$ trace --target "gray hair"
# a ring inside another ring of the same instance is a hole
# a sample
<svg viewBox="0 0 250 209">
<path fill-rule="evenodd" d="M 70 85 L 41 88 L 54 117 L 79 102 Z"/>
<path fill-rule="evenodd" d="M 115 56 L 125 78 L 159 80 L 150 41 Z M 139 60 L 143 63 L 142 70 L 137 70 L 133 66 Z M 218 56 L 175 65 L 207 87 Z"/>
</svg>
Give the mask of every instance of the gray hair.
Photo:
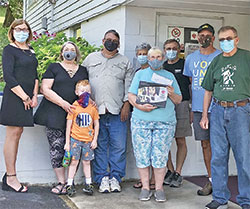
<svg viewBox="0 0 250 209">
<path fill-rule="evenodd" d="M 152 52 L 157 52 L 161 53 L 162 57 L 164 57 L 164 53 L 163 52 L 159 47 L 155 46 L 151 48 L 148 52 L 148 56 L 149 58 Z"/>
<path fill-rule="evenodd" d="M 135 51 L 138 52 L 140 50 L 146 49 L 148 52 L 151 48 L 150 44 L 143 42 L 145 43 L 142 43 L 136 46 Z"/>
<path fill-rule="evenodd" d="M 236 28 L 235 28 L 232 26 L 223 26 L 218 30 L 218 34 L 221 34 L 219 33 L 224 32 L 230 30 L 231 30 L 237 38 L 238 34 Z"/>
</svg>

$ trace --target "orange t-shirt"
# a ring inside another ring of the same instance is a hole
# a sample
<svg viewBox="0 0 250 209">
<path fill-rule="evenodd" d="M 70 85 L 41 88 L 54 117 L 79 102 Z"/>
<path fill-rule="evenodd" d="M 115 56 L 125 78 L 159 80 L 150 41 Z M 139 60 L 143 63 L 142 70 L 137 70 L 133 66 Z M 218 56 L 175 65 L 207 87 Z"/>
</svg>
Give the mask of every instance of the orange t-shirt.
<svg viewBox="0 0 250 209">
<path fill-rule="evenodd" d="M 93 140 L 94 134 L 93 124 L 94 120 L 98 120 L 99 119 L 99 115 L 97 109 L 93 106 L 89 104 L 86 108 L 84 108 L 81 106 L 79 104 L 76 100 L 73 104 L 73 105 L 75 108 L 72 114 L 68 114 L 67 116 L 67 120 L 72 120 L 71 135 L 71 137 L 80 141 L 85 141 L 89 142 Z"/>
</svg>

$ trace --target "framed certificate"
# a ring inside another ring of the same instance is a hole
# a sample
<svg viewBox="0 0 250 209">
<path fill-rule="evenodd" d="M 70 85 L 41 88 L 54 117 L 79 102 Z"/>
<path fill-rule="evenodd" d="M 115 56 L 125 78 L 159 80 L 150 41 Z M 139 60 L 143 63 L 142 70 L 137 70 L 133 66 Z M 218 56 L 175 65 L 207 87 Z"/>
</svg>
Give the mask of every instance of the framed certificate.
<svg viewBox="0 0 250 209">
<path fill-rule="evenodd" d="M 140 81 L 136 101 L 137 104 L 150 104 L 156 106 L 160 108 L 165 108 L 167 99 L 168 97 L 168 93 L 166 87 L 166 85 L 155 83 Z"/>
</svg>

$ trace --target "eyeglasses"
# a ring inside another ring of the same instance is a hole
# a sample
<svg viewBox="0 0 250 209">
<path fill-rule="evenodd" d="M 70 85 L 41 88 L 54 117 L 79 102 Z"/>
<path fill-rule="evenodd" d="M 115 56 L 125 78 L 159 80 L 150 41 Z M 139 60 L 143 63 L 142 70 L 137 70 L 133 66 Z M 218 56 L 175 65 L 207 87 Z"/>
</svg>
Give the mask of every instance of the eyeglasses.
<svg viewBox="0 0 250 209">
<path fill-rule="evenodd" d="M 176 47 L 170 48 L 172 47 L 165 48 L 166 51 L 171 50 L 177 50 L 177 48 Z"/>
<path fill-rule="evenodd" d="M 110 38 L 104 40 L 110 41 L 114 43 L 119 44 L 119 41 L 118 40 L 108 39 Z"/>
<path fill-rule="evenodd" d="M 226 41 L 224 40 L 230 41 L 237 37 L 238 36 L 234 37 L 229 37 L 231 36 L 224 38 L 220 38 L 219 41 L 221 42 L 222 41 Z"/>
<path fill-rule="evenodd" d="M 29 32 L 29 29 L 25 28 L 15 28 L 13 29 L 17 32 L 21 32 L 21 31 L 25 32 Z"/>
</svg>

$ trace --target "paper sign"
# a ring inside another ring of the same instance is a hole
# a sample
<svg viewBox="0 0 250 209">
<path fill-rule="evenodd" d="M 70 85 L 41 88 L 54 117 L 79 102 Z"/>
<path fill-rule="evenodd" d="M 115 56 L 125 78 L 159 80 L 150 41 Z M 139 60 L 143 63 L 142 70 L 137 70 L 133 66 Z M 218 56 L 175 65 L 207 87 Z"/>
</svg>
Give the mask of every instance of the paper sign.
<svg viewBox="0 0 250 209">
<path fill-rule="evenodd" d="M 173 82 L 173 80 L 171 80 L 162 76 L 159 75 L 155 73 L 153 73 L 153 75 L 151 79 L 153 82 L 160 84 L 171 86 Z"/>
</svg>

